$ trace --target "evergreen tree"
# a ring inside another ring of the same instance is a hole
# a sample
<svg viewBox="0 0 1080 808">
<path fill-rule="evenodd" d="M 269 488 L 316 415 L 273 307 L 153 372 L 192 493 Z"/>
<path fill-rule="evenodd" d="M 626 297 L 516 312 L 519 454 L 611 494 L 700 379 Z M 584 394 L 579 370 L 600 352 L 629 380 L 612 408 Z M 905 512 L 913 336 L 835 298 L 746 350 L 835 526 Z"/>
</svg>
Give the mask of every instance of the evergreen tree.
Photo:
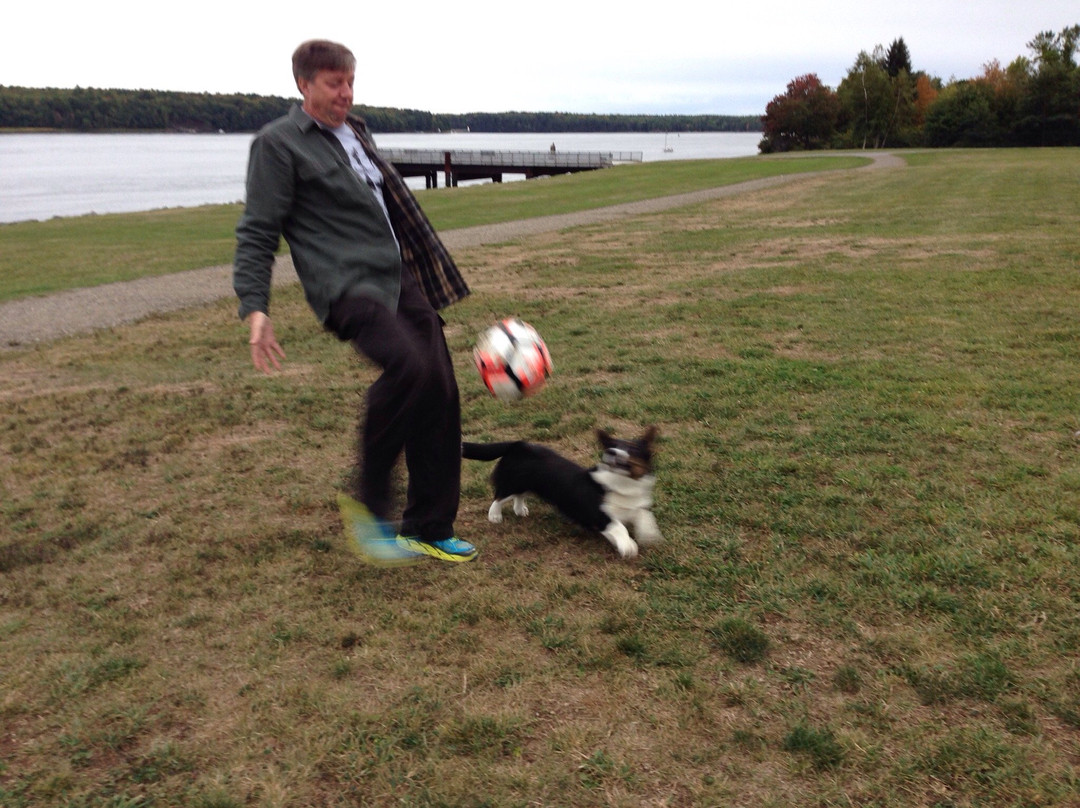
<svg viewBox="0 0 1080 808">
<path fill-rule="evenodd" d="M 1044 31 L 1027 44 L 1034 55 L 1035 69 L 1028 82 L 1019 109 L 1017 131 L 1022 142 L 1028 145 L 1051 146 L 1080 145 L 1080 73 L 1076 61 L 1077 46 L 1080 39 L 1080 25 L 1074 25 L 1056 34 Z"/>
<path fill-rule="evenodd" d="M 909 51 L 902 37 L 893 41 L 887 51 L 882 62 L 882 66 L 889 75 L 895 79 L 903 72 L 909 75 L 913 74 Z"/>
</svg>

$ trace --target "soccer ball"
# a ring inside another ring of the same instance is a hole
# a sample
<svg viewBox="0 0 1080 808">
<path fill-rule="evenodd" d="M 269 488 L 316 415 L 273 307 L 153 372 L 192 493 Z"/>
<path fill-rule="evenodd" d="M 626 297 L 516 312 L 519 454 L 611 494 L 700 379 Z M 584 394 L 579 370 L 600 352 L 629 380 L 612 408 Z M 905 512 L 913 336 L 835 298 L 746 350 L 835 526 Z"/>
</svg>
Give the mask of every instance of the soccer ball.
<svg viewBox="0 0 1080 808">
<path fill-rule="evenodd" d="M 502 401 L 514 401 L 537 393 L 544 385 L 553 368 L 549 352 L 543 340 L 534 328 L 518 318 L 509 318 L 489 328 L 479 335 L 474 352 L 474 359 L 482 380 L 493 396 Z"/>
</svg>

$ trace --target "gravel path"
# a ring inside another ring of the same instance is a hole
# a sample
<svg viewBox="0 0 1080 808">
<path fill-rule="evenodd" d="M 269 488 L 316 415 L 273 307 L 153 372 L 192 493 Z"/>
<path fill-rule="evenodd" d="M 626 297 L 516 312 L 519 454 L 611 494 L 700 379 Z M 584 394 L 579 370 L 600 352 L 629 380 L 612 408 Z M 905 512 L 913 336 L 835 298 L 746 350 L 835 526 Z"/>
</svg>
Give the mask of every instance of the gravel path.
<svg viewBox="0 0 1080 808">
<path fill-rule="evenodd" d="M 40 342 L 133 322 L 150 315 L 209 303 L 232 295 L 231 265 L 224 265 L 123 282 L 78 289 L 0 304 L 0 350 L 23 347 Z M 440 236 L 450 250 L 504 242 L 531 235 L 690 205 L 709 200 L 771 187 L 811 175 L 795 174 L 755 180 L 717 188 L 571 213 L 440 232 Z M 298 282 L 290 260 L 285 256 L 275 265 L 274 285 Z M 874 161 L 870 167 L 895 167 L 904 165 L 902 160 L 890 154 L 869 154 Z"/>
</svg>

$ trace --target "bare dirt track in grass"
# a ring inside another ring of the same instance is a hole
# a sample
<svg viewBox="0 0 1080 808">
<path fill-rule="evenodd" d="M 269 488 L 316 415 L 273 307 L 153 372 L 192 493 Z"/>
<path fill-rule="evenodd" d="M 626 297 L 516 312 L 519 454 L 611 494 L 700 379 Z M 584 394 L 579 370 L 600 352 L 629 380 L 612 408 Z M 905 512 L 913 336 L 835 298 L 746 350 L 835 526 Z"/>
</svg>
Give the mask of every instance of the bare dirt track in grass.
<svg viewBox="0 0 1080 808">
<path fill-rule="evenodd" d="M 0 304 L 0 351 L 140 320 L 151 315 L 206 303 L 231 295 L 231 266 L 220 266 L 77 290 Z M 810 176 L 792 175 L 755 180 L 724 187 L 568 214 L 446 231 L 440 235 L 452 252 L 470 247 L 504 242 L 573 227 L 689 205 L 715 198 L 754 191 Z M 295 284 L 296 278 L 289 258 L 279 259 L 275 273 L 275 284 Z M 871 155 L 875 167 L 902 167 L 902 160 L 890 154 Z"/>
</svg>

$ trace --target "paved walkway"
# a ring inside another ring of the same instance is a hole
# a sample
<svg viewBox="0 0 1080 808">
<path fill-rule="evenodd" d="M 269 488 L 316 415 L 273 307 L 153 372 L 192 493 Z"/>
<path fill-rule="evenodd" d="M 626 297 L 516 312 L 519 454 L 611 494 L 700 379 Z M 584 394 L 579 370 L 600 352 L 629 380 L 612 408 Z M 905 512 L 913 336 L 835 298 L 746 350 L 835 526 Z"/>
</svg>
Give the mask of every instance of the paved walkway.
<svg viewBox="0 0 1080 808">
<path fill-rule="evenodd" d="M 232 295 L 231 266 L 225 265 L 73 290 L 0 304 L 0 350 L 22 347 L 35 343 L 130 323 L 151 315 L 209 303 Z M 440 232 L 440 236 L 450 250 L 500 243 L 537 234 L 686 206 L 710 200 L 771 187 L 813 175 L 793 174 L 761 179 L 710 189 L 571 213 Z M 284 256 L 275 266 L 274 285 L 298 282 L 290 259 Z M 873 159 L 872 168 L 903 166 L 903 160 L 888 153 L 859 153 Z"/>
</svg>

